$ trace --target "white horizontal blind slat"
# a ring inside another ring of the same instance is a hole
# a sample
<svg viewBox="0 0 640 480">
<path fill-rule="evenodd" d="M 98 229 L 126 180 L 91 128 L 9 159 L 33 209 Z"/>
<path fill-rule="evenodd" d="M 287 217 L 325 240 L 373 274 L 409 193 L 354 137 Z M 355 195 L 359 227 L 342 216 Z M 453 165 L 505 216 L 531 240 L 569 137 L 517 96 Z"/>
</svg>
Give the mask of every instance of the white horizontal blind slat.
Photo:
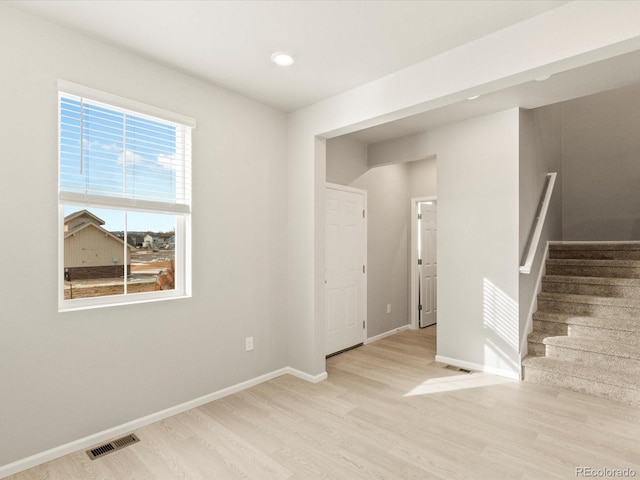
<svg viewBox="0 0 640 480">
<path fill-rule="evenodd" d="M 189 211 L 191 184 L 191 156 L 190 127 L 149 117 L 123 109 L 117 109 L 80 97 L 60 92 L 60 185 L 61 199 L 68 193 L 76 194 L 75 203 L 82 196 L 89 198 L 96 204 L 95 196 L 107 197 L 100 204 L 113 204 L 114 199 L 123 199 L 117 204 L 138 205 L 145 204 L 145 209 L 160 211 Z M 153 210 L 149 202 L 159 202 L 158 208 Z M 183 205 L 187 208 L 168 207 L 166 205 Z"/>
<path fill-rule="evenodd" d="M 59 192 L 59 202 L 66 205 L 72 205 L 102 208 L 110 208 L 120 210 L 128 210 L 141 211 L 153 213 L 162 213 L 178 215 L 189 215 L 191 211 L 188 205 L 165 202 L 150 202 L 140 199 L 114 198 L 110 198 L 98 195 L 80 194 L 72 192 Z"/>
</svg>

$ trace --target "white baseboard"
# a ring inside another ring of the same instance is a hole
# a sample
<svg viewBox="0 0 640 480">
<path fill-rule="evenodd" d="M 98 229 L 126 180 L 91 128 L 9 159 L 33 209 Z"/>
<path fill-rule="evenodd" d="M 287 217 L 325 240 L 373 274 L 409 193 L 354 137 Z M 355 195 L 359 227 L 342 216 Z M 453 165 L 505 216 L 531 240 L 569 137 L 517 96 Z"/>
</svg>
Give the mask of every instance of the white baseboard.
<svg viewBox="0 0 640 480">
<path fill-rule="evenodd" d="M 318 375 L 313 376 L 311 375 L 291 367 L 286 367 L 284 373 L 285 374 L 289 374 L 296 377 L 311 383 L 318 383 L 328 378 L 328 375 L 326 371 Z"/>
<path fill-rule="evenodd" d="M 520 380 L 520 376 L 519 373 L 506 369 L 501 369 L 466 361 L 440 355 L 436 355 L 435 360 L 438 362 L 469 370 L 479 371 L 516 380 Z"/>
<path fill-rule="evenodd" d="M 317 383 L 327 378 L 326 372 L 314 376 L 290 367 L 285 367 L 274 371 L 200 397 L 108 429 L 31 456 L 0 467 L 0 479 L 4 478 L 44 463 L 83 449 L 87 449 L 95 445 L 129 433 L 132 431 L 219 399 L 273 379 L 282 375 L 288 374 L 312 383 Z"/>
<path fill-rule="evenodd" d="M 410 325 L 404 325 L 404 326 L 396 328 L 393 329 L 388 331 L 366 339 L 364 343 L 368 344 L 372 343 L 381 339 L 409 329 Z"/>
</svg>

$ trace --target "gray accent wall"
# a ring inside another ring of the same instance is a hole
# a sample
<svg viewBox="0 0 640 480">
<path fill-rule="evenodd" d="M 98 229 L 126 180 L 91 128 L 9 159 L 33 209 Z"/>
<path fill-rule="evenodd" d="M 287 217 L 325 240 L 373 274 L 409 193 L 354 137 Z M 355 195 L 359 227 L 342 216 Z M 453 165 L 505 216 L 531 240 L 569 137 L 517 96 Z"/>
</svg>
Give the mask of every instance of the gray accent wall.
<svg viewBox="0 0 640 480">
<path fill-rule="evenodd" d="M 595 241 L 614 240 L 640 240 L 640 85 L 635 85 L 564 102 L 562 106 L 562 158 L 564 174 L 563 181 L 563 240 L 591 240 Z"/>
</svg>

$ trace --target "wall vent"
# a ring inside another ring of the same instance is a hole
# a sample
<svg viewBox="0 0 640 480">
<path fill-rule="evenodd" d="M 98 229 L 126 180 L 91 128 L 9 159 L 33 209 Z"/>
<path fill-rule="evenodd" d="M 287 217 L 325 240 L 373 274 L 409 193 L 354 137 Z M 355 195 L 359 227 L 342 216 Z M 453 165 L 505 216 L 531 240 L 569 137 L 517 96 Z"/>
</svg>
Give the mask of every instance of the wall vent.
<svg viewBox="0 0 640 480">
<path fill-rule="evenodd" d="M 141 441 L 135 434 L 130 434 L 123 437 L 101 445 L 95 448 L 85 451 L 91 460 L 94 460 L 108 454 L 133 444 Z"/>
</svg>

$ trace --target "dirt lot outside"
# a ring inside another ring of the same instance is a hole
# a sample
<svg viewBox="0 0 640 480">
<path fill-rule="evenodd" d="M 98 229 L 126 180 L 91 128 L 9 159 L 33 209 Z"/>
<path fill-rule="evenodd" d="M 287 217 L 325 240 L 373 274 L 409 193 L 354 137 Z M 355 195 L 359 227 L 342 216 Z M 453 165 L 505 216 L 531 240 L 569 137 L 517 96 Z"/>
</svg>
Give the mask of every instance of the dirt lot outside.
<svg viewBox="0 0 640 480">
<path fill-rule="evenodd" d="M 137 251 L 131 255 L 131 274 L 127 281 L 127 293 L 133 293 L 148 292 L 157 290 L 156 280 L 159 273 L 170 266 L 171 261 L 176 254 L 173 250 L 157 252 Z M 124 280 L 121 276 L 117 278 L 105 278 L 65 282 L 64 295 L 65 299 L 85 298 L 124 294 Z"/>
</svg>

